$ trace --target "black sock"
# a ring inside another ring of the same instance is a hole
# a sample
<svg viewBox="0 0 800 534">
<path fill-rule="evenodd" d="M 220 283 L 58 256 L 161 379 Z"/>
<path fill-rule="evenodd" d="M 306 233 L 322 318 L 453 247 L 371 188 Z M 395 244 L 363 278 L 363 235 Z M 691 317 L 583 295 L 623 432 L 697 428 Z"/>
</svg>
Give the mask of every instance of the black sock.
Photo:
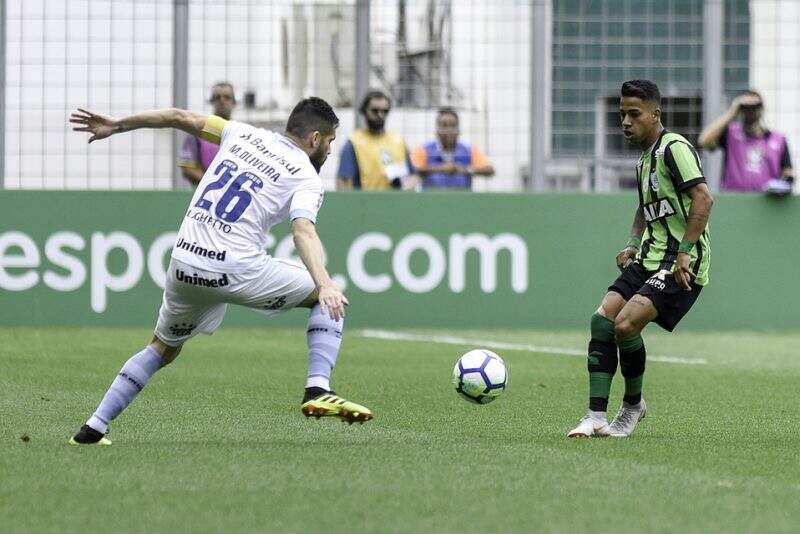
<svg viewBox="0 0 800 534">
<path fill-rule="evenodd" d="M 646 354 L 645 347 L 641 336 L 637 335 L 635 338 L 618 341 L 621 373 L 625 379 L 625 392 L 623 402 L 634 405 L 640 403 L 642 396 L 643 375 L 645 370 Z"/>
<path fill-rule="evenodd" d="M 603 412 L 607 411 L 608 399 L 613 378 L 616 371 L 617 361 L 617 348 L 615 344 L 610 342 L 600 341 L 592 339 L 589 344 L 588 367 L 590 378 L 590 388 L 589 409 L 593 411 L 599 411 Z"/>
<path fill-rule="evenodd" d="M 592 337 L 589 343 L 588 352 L 588 366 L 590 387 L 589 410 L 606 412 L 612 382 L 617 366 L 617 348 L 614 338 L 614 323 L 608 319 L 598 314 L 593 314 L 591 321 L 591 331 Z"/>
</svg>

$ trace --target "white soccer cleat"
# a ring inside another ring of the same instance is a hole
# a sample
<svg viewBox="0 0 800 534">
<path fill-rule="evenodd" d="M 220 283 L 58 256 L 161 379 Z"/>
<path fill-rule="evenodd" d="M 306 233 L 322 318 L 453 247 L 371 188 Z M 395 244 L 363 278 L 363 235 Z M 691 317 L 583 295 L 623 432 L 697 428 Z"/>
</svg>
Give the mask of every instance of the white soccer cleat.
<svg viewBox="0 0 800 534">
<path fill-rule="evenodd" d="M 593 437 L 591 436 L 605 437 L 610 435 L 609 426 L 604 412 L 594 412 L 590 410 L 580 421 L 578 425 L 566 435 L 569 437 Z"/>
<path fill-rule="evenodd" d="M 646 413 L 646 405 L 643 397 L 639 404 L 635 405 L 631 405 L 623 401 L 622 405 L 609 427 L 611 437 L 629 437 L 633 432 L 639 421 L 645 417 Z"/>
</svg>

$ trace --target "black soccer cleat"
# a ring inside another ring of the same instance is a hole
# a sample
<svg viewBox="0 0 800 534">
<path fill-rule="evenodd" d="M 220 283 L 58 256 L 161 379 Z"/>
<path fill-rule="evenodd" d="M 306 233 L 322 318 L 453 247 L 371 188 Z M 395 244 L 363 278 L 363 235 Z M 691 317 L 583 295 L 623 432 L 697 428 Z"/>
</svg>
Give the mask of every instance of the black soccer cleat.
<svg viewBox="0 0 800 534">
<path fill-rule="evenodd" d="M 112 443 L 105 435 L 85 424 L 84 424 L 76 435 L 69 440 L 68 444 L 76 446 L 79 445 L 89 445 L 94 444 L 106 446 L 107 445 L 111 445 Z"/>
</svg>

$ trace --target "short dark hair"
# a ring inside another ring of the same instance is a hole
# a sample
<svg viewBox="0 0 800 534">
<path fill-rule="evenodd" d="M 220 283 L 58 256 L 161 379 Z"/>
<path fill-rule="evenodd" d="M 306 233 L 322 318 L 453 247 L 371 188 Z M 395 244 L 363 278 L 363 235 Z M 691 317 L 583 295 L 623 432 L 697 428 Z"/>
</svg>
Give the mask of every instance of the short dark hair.
<svg viewBox="0 0 800 534">
<path fill-rule="evenodd" d="M 445 106 L 438 109 L 438 116 L 445 115 L 449 115 L 453 116 L 456 120 L 458 122 L 460 122 L 459 116 L 454 108 L 449 106 Z"/>
<path fill-rule="evenodd" d="M 339 120 L 331 106 L 323 99 L 316 97 L 310 97 L 302 100 L 294 107 L 287 121 L 286 131 L 299 137 L 304 137 L 310 133 L 316 131 L 326 134 L 332 133 L 339 124 Z"/>
<path fill-rule="evenodd" d="M 233 86 L 230 82 L 226 81 L 220 81 L 216 83 L 211 87 L 211 95 L 209 96 L 209 100 L 212 104 L 215 100 L 214 89 L 220 87 L 228 87 L 233 95 L 233 100 L 236 104 L 235 91 Z"/>
<path fill-rule="evenodd" d="M 368 106 L 371 100 L 376 99 L 384 99 L 388 101 L 391 108 L 391 98 L 387 94 L 382 91 L 378 90 L 369 90 L 363 98 L 361 103 L 359 107 L 359 112 L 364 115 Z"/>
<path fill-rule="evenodd" d="M 653 82 L 649 80 L 631 80 L 623 83 L 621 90 L 621 96 L 626 97 L 637 97 L 644 101 L 652 101 L 659 105 L 661 104 L 661 96 L 657 85 Z"/>
</svg>

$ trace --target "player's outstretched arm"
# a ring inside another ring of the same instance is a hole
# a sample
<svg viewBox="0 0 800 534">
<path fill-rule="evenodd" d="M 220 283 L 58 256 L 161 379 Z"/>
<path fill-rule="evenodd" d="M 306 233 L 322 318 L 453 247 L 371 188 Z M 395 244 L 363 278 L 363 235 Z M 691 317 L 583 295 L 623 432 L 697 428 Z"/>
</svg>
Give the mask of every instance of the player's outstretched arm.
<svg viewBox="0 0 800 534">
<path fill-rule="evenodd" d="M 120 119 L 102 115 L 79 108 L 70 115 L 69 121 L 73 124 L 73 131 L 92 133 L 88 143 L 106 138 L 115 134 L 142 128 L 176 128 L 195 136 L 199 136 L 206 122 L 208 115 L 175 108 L 145 111 Z"/>
<path fill-rule="evenodd" d="M 292 221 L 292 232 L 296 250 L 309 272 L 318 290 L 318 300 L 323 309 L 336 321 L 345 316 L 344 306 L 349 303 L 347 299 L 331 279 L 324 265 L 322 244 L 319 238 L 314 225 L 310 220 L 303 218 L 297 218 Z"/>
</svg>

